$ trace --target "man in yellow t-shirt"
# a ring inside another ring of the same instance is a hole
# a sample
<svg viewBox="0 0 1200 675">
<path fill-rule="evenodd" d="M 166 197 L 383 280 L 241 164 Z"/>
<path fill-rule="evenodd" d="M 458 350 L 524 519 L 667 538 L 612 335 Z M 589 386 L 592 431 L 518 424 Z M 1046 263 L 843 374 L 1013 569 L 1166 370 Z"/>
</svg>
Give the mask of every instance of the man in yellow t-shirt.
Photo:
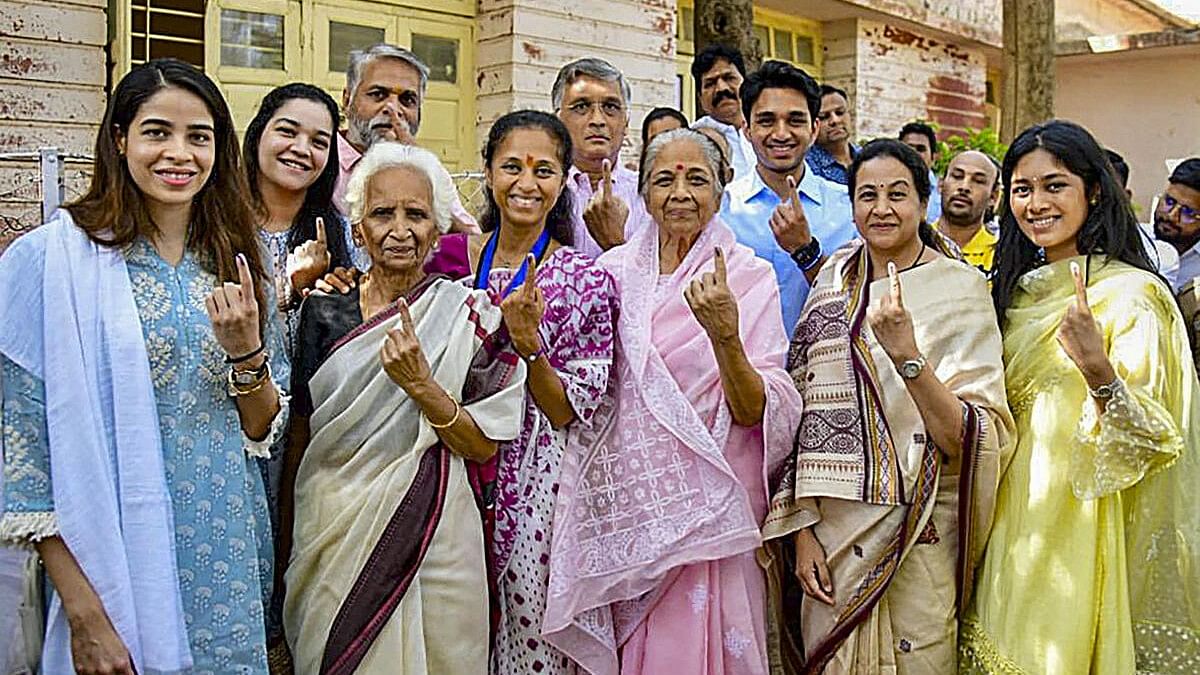
<svg viewBox="0 0 1200 675">
<path fill-rule="evenodd" d="M 962 152 L 953 158 L 940 182 L 942 214 L 940 219 L 931 225 L 957 243 L 962 250 L 965 260 L 989 277 L 993 269 L 994 255 L 998 237 L 985 227 L 984 220 L 988 205 L 992 203 L 999 188 L 998 173 L 994 164 L 986 154 L 974 150 Z"/>
</svg>

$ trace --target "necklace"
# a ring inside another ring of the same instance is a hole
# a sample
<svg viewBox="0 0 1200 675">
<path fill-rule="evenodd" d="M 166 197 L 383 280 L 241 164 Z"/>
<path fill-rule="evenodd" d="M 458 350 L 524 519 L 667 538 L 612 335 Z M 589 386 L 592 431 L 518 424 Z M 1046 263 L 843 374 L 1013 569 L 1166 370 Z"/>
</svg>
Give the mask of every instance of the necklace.
<svg viewBox="0 0 1200 675">
<path fill-rule="evenodd" d="M 912 263 L 912 264 L 900 271 L 907 271 L 913 269 L 920 261 L 923 255 L 926 250 L 926 245 L 923 241 L 921 248 L 917 256 Z"/>
</svg>

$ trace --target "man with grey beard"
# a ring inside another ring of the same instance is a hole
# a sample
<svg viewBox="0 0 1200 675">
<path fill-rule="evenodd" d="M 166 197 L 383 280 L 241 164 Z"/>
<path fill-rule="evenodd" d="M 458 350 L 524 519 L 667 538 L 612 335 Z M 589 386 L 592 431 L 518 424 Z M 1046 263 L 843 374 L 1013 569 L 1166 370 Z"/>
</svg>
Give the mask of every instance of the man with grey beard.
<svg viewBox="0 0 1200 675">
<path fill-rule="evenodd" d="M 413 146 L 421 119 L 421 109 L 428 81 L 428 67 L 412 52 L 402 47 L 381 43 L 362 50 L 354 50 L 350 54 L 346 85 L 343 91 L 342 106 L 349 127 L 337 135 L 338 156 L 341 169 L 334 194 L 334 201 L 341 213 L 346 214 L 344 195 L 351 171 L 369 147 L 380 140 L 394 141 Z M 453 231 L 478 232 L 478 224 L 457 197 L 451 207 Z"/>
</svg>

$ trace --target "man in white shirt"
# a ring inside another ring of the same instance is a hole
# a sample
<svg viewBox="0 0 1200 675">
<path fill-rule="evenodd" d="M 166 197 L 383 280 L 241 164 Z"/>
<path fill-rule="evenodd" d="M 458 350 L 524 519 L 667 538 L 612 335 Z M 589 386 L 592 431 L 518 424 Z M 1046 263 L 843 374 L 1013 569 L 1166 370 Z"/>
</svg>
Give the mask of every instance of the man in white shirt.
<svg viewBox="0 0 1200 675">
<path fill-rule="evenodd" d="M 1172 245 L 1179 254 L 1179 260 L 1173 269 L 1163 271 L 1174 275 L 1173 286 L 1177 294 L 1193 283 L 1200 274 L 1200 156 L 1182 161 L 1169 176 L 1167 187 L 1157 201 L 1153 216 L 1154 232 L 1157 239 Z"/>
<path fill-rule="evenodd" d="M 711 44 L 696 56 L 691 66 L 691 71 L 700 100 L 700 104 L 705 115 L 692 124 L 693 129 L 711 128 L 721 133 L 730 149 L 729 161 L 736 179 L 742 177 L 755 168 L 756 158 L 753 146 L 744 132 L 746 125 L 739 92 L 746 74 L 743 56 L 737 49 L 719 44 Z"/>
</svg>

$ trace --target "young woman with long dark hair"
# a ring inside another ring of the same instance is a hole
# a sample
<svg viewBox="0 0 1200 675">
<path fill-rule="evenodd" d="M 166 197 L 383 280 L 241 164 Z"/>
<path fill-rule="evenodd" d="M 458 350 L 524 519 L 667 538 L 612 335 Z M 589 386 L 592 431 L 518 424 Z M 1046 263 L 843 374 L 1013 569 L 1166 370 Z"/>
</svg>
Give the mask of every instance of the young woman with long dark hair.
<svg viewBox="0 0 1200 675">
<path fill-rule="evenodd" d="M 339 170 L 337 146 L 334 140 L 338 119 L 338 105 L 326 92 L 308 83 L 292 83 L 274 89 L 265 96 L 244 134 L 243 151 L 250 193 L 260 234 L 269 254 L 266 264 L 270 270 L 279 304 L 286 319 L 289 350 L 292 345 L 300 294 L 332 267 L 352 266 L 348 229 L 332 200 Z"/>
<path fill-rule="evenodd" d="M 1200 399 L 1185 326 L 1170 291 L 1147 258 L 1132 209 L 1099 144 L 1084 128 L 1066 121 L 1053 121 L 1027 129 L 1013 142 L 1002 166 L 1005 203 L 992 292 L 1002 328 L 1007 395 L 1017 424 L 1018 445 L 999 484 L 995 520 L 959 637 L 962 672 L 1003 673 L 1069 673 L 1196 672 L 1200 665 L 1200 511 L 1197 453 L 1200 448 Z"/>
<path fill-rule="evenodd" d="M 271 585 L 272 541 L 263 482 L 254 458 L 264 456 L 282 424 L 288 368 L 264 266 L 230 112 L 215 84 L 193 66 L 164 58 L 136 67 L 114 88 L 96 143 L 92 184 L 86 194 L 11 246 L 0 263 L 0 302 L 6 511 L 0 519 L 0 539 L 35 545 L 53 586 L 42 669 L 54 673 L 267 673 L 263 606 Z"/>
</svg>

